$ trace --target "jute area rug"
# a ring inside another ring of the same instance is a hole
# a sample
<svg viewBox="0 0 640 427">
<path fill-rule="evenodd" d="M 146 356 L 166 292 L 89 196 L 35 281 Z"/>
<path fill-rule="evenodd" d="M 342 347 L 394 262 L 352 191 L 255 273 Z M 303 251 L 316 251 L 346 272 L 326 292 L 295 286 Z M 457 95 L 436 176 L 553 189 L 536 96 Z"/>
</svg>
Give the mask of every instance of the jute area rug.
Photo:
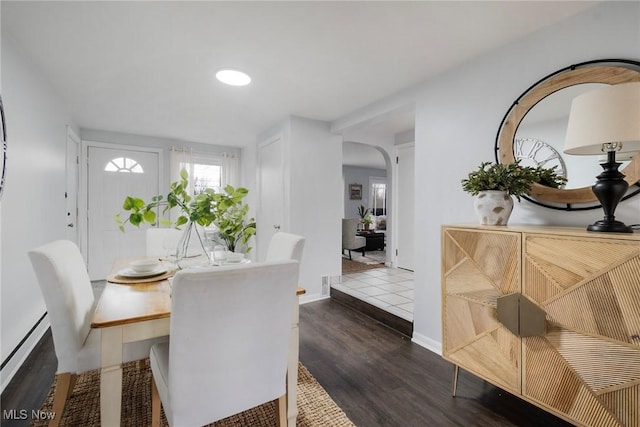
<svg viewBox="0 0 640 427">
<path fill-rule="evenodd" d="M 332 426 L 355 426 L 302 364 L 299 364 L 297 402 L 299 413 L 297 419 L 297 427 Z M 147 426 L 151 424 L 151 391 L 150 387 L 152 374 L 147 361 L 133 362 L 123 365 L 123 393 L 121 426 Z M 66 404 L 60 426 L 100 426 L 99 395 L 99 369 L 79 376 L 72 394 Z M 271 427 L 276 426 L 276 405 L 274 401 L 211 424 L 216 427 Z M 49 411 L 53 403 L 54 383 L 41 409 L 43 411 Z M 32 422 L 31 426 L 47 426 L 49 421 L 42 420 Z M 161 426 L 167 426 L 167 421 L 162 410 Z"/>
</svg>

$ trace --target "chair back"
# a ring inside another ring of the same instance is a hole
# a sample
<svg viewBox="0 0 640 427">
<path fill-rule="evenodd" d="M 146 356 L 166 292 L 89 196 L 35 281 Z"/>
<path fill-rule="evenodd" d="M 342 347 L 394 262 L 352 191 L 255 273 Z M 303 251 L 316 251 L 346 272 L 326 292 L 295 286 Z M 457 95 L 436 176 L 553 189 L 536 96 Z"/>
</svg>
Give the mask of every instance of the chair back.
<svg viewBox="0 0 640 427">
<path fill-rule="evenodd" d="M 176 248 L 183 232 L 184 231 L 173 228 L 148 228 L 146 231 L 146 255 L 150 257 L 164 257 L 168 255 L 169 247 Z"/>
<path fill-rule="evenodd" d="M 69 372 L 74 373 L 78 371 L 78 355 L 90 331 L 90 326 L 95 299 L 84 260 L 76 244 L 67 240 L 59 240 L 44 245 L 32 250 L 28 254 L 40 286 L 50 320 L 55 350 L 58 361 L 58 372 Z"/>
<path fill-rule="evenodd" d="M 294 313 L 298 275 L 298 261 L 289 260 L 231 266 L 223 266 L 197 271 L 181 270 L 174 278 L 172 288 L 172 309 L 169 351 L 169 368 L 168 391 L 172 401 L 167 415 L 170 425 L 202 425 L 246 410 L 284 395 L 291 324 Z"/>
<path fill-rule="evenodd" d="M 267 252 L 266 261 L 287 260 L 294 260 L 301 261 L 305 241 L 304 237 L 297 235 L 284 232 L 276 232 L 271 239 Z"/>
<path fill-rule="evenodd" d="M 342 247 L 345 248 L 355 249 L 356 243 L 357 231 L 358 223 L 361 221 L 357 218 L 352 218 L 348 219 L 342 219 Z"/>
</svg>

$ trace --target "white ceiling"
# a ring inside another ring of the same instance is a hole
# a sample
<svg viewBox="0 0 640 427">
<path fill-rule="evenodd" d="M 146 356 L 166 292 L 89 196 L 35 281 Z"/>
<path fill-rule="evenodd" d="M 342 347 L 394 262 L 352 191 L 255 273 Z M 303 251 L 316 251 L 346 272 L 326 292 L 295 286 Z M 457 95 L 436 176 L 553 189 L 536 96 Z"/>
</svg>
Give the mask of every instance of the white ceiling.
<svg viewBox="0 0 640 427">
<path fill-rule="evenodd" d="M 81 127 L 225 145 L 243 146 L 255 140 L 255 136 L 290 114 L 331 122 L 367 105 L 525 35 L 577 13 L 596 3 L 579 1 L 489 2 L 478 1 L 356 2 L 215 2 L 211 1 L 137 2 L 15 2 L 1 1 L 2 37 L 8 37 L 40 68 L 67 105 L 77 125 Z M 246 87 L 228 87 L 214 80 L 214 72 L 225 67 L 239 68 L 252 76 L 254 82 Z M 414 125 L 406 117 L 375 124 L 387 131 Z"/>
</svg>

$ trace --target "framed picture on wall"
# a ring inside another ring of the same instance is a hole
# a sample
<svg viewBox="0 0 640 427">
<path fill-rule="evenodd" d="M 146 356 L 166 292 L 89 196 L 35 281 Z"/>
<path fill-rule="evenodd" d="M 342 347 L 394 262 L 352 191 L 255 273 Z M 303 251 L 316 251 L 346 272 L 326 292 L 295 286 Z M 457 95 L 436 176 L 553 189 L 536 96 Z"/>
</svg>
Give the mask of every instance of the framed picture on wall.
<svg viewBox="0 0 640 427">
<path fill-rule="evenodd" d="M 362 187 L 364 187 L 360 184 L 350 184 L 349 187 L 350 200 L 361 200 L 362 198 Z"/>
</svg>

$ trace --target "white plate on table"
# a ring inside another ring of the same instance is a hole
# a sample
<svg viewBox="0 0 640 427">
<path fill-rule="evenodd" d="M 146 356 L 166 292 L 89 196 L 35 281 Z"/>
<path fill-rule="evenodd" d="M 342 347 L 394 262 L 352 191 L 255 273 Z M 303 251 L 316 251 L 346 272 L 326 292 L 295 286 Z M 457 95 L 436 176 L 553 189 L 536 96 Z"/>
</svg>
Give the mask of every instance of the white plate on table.
<svg viewBox="0 0 640 427">
<path fill-rule="evenodd" d="M 151 277 L 166 273 L 168 271 L 165 267 L 159 266 L 154 269 L 150 271 L 144 272 L 138 272 L 130 268 L 126 268 L 118 271 L 117 275 L 122 277 L 131 278 L 144 278 Z"/>
<path fill-rule="evenodd" d="M 244 259 L 234 260 L 227 260 L 222 263 L 224 264 L 243 264 L 248 263 L 251 261 L 248 259 L 242 258 Z"/>
</svg>

